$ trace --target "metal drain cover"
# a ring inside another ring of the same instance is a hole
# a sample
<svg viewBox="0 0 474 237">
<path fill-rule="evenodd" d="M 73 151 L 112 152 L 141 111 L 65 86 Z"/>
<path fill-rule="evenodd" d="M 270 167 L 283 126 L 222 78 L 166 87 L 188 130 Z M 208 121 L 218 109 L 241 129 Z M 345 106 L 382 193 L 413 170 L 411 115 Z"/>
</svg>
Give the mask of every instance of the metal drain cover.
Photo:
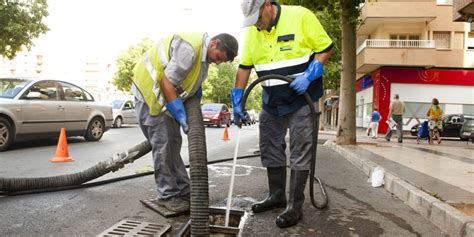
<svg viewBox="0 0 474 237">
<path fill-rule="evenodd" d="M 110 228 L 106 230 L 97 236 L 129 236 L 161 236 L 167 232 L 171 227 L 171 225 L 166 223 L 164 224 L 146 222 L 133 220 L 122 220 Z"/>
</svg>

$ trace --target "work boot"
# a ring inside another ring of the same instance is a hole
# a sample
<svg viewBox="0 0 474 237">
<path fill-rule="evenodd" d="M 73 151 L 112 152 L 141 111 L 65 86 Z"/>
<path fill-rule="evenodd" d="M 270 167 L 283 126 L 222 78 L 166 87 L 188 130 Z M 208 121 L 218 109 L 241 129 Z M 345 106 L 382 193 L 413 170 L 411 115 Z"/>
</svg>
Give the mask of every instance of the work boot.
<svg viewBox="0 0 474 237">
<path fill-rule="evenodd" d="M 189 211 L 190 207 L 189 200 L 185 200 L 187 199 L 181 197 L 175 196 L 176 197 L 171 197 L 167 199 L 155 199 L 154 202 L 158 205 L 165 207 L 168 210 L 172 212 L 179 213 L 184 213 Z"/>
<path fill-rule="evenodd" d="M 267 172 L 269 187 L 269 193 L 267 197 L 263 201 L 252 204 L 252 210 L 254 213 L 258 213 L 270 210 L 276 208 L 282 208 L 286 206 L 286 198 L 285 194 L 286 182 L 286 167 L 268 167 Z"/>
<path fill-rule="evenodd" d="M 308 177 L 309 171 L 301 171 L 291 170 L 290 186 L 289 199 L 287 207 L 284 212 L 277 217 L 276 222 L 277 226 L 281 228 L 285 228 L 293 226 L 297 224 L 302 217 L 303 212 L 302 211 L 302 207 L 305 199 L 304 192 Z"/>
</svg>

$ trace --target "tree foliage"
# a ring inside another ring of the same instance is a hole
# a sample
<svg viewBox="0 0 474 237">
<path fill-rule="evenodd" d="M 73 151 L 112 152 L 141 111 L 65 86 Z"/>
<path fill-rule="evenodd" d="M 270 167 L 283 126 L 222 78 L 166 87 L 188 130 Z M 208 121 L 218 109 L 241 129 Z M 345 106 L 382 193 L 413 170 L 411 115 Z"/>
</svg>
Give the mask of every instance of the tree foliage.
<svg viewBox="0 0 474 237">
<path fill-rule="evenodd" d="M 42 34 L 48 31 L 50 29 L 41 21 L 48 16 L 47 5 L 47 0 L 0 0 L 0 55 L 12 60 L 16 55 L 17 52 L 21 51 L 23 46 L 30 50 L 33 44 L 32 40 Z"/>
<path fill-rule="evenodd" d="M 235 78 L 236 68 L 236 63 L 222 63 L 218 65 L 211 64 L 209 70 L 207 78 L 203 84 L 203 100 L 211 102 L 229 104 L 230 102 L 229 92 L 233 85 L 233 82 Z"/>
<path fill-rule="evenodd" d="M 210 65 L 208 74 L 207 78 L 203 83 L 203 102 L 216 103 L 223 103 L 231 106 L 230 95 L 230 89 L 234 86 L 234 82 L 238 64 L 235 60 L 234 62 L 228 63 L 223 63 L 218 65 L 212 64 Z M 261 87 L 257 86 L 252 92 L 249 96 L 247 100 L 246 109 L 260 109 L 261 93 Z M 250 80 L 257 79 L 256 74 L 252 74 Z"/>
<path fill-rule="evenodd" d="M 320 0 L 316 1 L 312 0 L 279 0 L 287 4 L 294 4 L 301 5 L 318 12 L 317 14 L 326 31 L 336 40 L 334 29 L 338 29 L 340 33 L 337 33 L 340 37 L 336 46 L 339 46 L 339 52 L 340 58 L 338 58 L 337 52 L 333 54 L 326 68 L 325 78 L 335 76 L 339 73 L 332 71 L 339 69 L 341 73 L 340 86 L 340 95 L 337 137 L 336 143 L 341 144 L 356 144 L 355 121 L 355 91 L 356 69 L 356 28 L 359 22 L 360 8 L 361 0 Z M 333 26 L 339 25 L 332 30 L 330 23 L 337 23 L 332 21 L 337 19 L 339 23 L 331 25 Z M 338 62 L 342 62 L 342 67 L 338 67 Z M 329 18 L 325 19 L 326 14 Z"/>
<path fill-rule="evenodd" d="M 236 61 L 229 63 L 223 63 L 218 65 L 210 64 L 207 79 L 202 83 L 203 93 L 203 102 L 216 103 L 222 103 L 230 105 L 230 89 L 233 87 L 238 64 Z M 151 39 L 146 38 L 136 45 L 131 46 L 125 51 L 121 53 L 116 60 L 117 69 L 113 77 L 113 83 L 119 90 L 126 91 L 130 91 L 132 83 L 133 69 L 138 61 L 147 50 L 151 48 L 154 43 Z M 261 88 L 256 88 L 248 98 L 247 108 L 252 109 L 260 108 L 259 104 L 261 100 Z M 255 79 L 257 75 L 253 75 L 251 78 Z"/>
<path fill-rule="evenodd" d="M 300 5 L 305 7 L 313 11 L 334 43 L 334 47 L 331 56 L 325 66 L 324 83 L 324 88 L 329 89 L 338 89 L 340 84 L 341 60 L 341 35 L 340 12 L 340 8 L 338 4 L 334 4 L 334 1 L 328 1 L 327 5 L 323 6 L 323 5 L 320 1 L 306 0 L 280 0 L 280 3 L 290 5 Z"/>
<path fill-rule="evenodd" d="M 131 89 L 133 73 L 133 69 L 138 61 L 149 48 L 151 48 L 154 43 L 155 42 L 147 37 L 137 44 L 138 45 L 131 46 L 125 51 L 120 53 L 116 61 L 117 69 L 113 77 L 113 83 L 119 90 L 124 91 L 128 91 Z"/>
</svg>

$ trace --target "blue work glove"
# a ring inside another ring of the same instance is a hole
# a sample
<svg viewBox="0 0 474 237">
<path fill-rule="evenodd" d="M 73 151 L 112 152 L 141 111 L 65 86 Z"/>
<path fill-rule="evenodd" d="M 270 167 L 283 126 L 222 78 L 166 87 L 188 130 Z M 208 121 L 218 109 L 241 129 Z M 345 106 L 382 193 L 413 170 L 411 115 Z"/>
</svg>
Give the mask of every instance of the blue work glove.
<svg viewBox="0 0 474 237">
<path fill-rule="evenodd" d="M 299 95 L 304 94 L 311 82 L 318 78 L 322 76 L 324 72 L 323 64 L 322 64 L 317 60 L 313 60 L 303 74 L 296 77 L 296 79 L 290 84 L 290 88 L 294 89 Z"/>
<path fill-rule="evenodd" d="M 176 121 L 180 124 L 182 128 L 184 133 L 187 134 L 189 130 L 189 127 L 186 120 L 187 120 L 183 102 L 182 101 L 178 96 L 177 98 L 167 104 L 166 105 L 167 110 L 168 110 Z"/>
<path fill-rule="evenodd" d="M 232 101 L 234 117 L 235 123 L 241 126 L 241 121 L 245 121 L 246 119 L 245 113 L 242 110 L 241 104 L 243 95 L 244 93 L 244 89 L 240 88 L 233 88 L 231 91 L 231 101 Z"/>
<path fill-rule="evenodd" d="M 199 87 L 199 88 L 196 92 L 195 94 L 197 98 L 202 99 L 202 87 Z"/>
</svg>

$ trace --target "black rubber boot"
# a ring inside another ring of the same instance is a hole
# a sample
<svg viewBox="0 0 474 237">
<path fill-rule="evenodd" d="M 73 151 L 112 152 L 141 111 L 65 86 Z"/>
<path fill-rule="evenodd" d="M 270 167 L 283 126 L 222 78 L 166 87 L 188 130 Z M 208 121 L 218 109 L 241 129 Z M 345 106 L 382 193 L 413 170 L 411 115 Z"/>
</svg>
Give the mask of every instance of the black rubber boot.
<svg viewBox="0 0 474 237">
<path fill-rule="evenodd" d="M 289 199 L 287 207 L 284 212 L 277 217 L 276 222 L 277 226 L 281 228 L 285 228 L 293 226 L 297 224 L 302 217 L 302 207 L 305 199 L 304 192 L 307 181 L 308 176 L 310 171 L 298 171 L 292 170 L 291 173 L 290 184 L 290 188 Z"/>
<path fill-rule="evenodd" d="M 283 208 L 287 205 L 285 193 L 286 185 L 286 167 L 267 167 L 267 173 L 269 185 L 269 193 L 267 197 L 263 201 L 256 203 L 252 205 L 252 212 L 257 213 L 267 211 L 276 208 Z"/>
</svg>

